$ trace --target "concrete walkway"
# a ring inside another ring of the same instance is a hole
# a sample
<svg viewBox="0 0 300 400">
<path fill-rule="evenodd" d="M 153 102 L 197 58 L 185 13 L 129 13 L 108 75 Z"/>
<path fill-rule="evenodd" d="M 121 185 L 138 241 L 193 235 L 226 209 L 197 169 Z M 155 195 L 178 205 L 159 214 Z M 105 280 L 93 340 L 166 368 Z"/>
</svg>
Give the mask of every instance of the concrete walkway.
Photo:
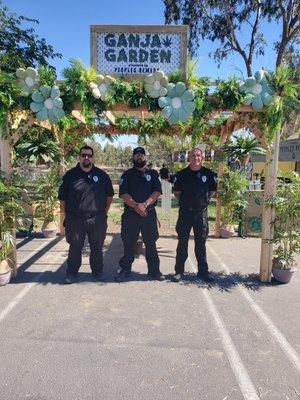
<svg viewBox="0 0 300 400">
<path fill-rule="evenodd" d="M 153 400 L 244 400 L 292 400 L 300 398 L 300 311 L 299 270 L 289 285 L 272 284 L 264 285 L 257 280 L 256 274 L 259 268 L 260 241 L 256 239 L 208 239 L 209 263 L 217 282 L 209 286 L 194 279 L 196 264 L 191 241 L 190 256 L 186 264 L 187 278 L 179 285 L 167 279 L 164 283 L 147 280 L 144 256 L 140 256 L 134 263 L 134 276 L 132 281 L 120 284 L 113 281 L 122 249 L 119 233 L 110 228 L 105 245 L 105 267 L 107 283 L 93 282 L 88 265 L 88 249 L 85 249 L 79 283 L 67 286 L 60 285 L 64 275 L 67 246 L 64 238 L 22 240 L 18 244 L 19 275 L 12 283 L 0 289 L 0 328 L 2 345 L 0 351 L 0 400 L 116 400 L 120 399 Z M 173 274 L 176 239 L 173 231 L 162 233 L 158 243 L 162 273 Z"/>
</svg>

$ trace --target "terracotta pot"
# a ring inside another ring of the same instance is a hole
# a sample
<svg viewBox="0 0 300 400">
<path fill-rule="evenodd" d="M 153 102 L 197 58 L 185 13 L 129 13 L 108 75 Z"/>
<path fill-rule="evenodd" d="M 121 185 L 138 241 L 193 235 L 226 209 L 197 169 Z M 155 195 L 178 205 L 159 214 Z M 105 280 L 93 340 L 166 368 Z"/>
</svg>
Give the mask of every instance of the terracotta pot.
<svg viewBox="0 0 300 400">
<path fill-rule="evenodd" d="M 230 238 L 234 236 L 235 232 L 234 226 L 232 225 L 225 225 L 220 228 L 220 236 L 223 238 Z"/>
<path fill-rule="evenodd" d="M 10 260 L 4 260 L 0 262 L 0 287 L 9 283 L 12 275 L 12 271 L 11 264 L 9 261 Z"/>
<path fill-rule="evenodd" d="M 273 267 L 272 270 L 273 276 L 276 281 L 283 283 L 289 283 L 291 280 L 296 270 L 295 268 L 288 269 L 276 268 Z"/>
<path fill-rule="evenodd" d="M 142 254 L 143 245 L 143 241 L 140 239 L 139 239 L 136 244 L 135 248 L 135 252 L 134 253 L 136 257 L 140 257 L 138 256 Z"/>
<path fill-rule="evenodd" d="M 42 232 L 45 238 L 52 238 L 56 236 L 58 232 L 58 228 L 55 222 L 54 221 L 50 222 L 44 221 L 44 223 L 42 227 Z"/>
</svg>

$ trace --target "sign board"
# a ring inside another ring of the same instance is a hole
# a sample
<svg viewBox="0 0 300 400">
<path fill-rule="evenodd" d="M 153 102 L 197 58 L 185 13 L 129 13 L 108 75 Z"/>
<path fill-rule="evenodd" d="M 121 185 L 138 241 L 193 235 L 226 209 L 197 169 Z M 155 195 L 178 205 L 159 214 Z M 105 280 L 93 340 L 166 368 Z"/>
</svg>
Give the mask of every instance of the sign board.
<svg viewBox="0 0 300 400">
<path fill-rule="evenodd" d="M 174 26 L 169 25 L 157 26 L 152 26 L 96 25 L 92 25 L 90 29 L 91 35 L 91 64 L 99 74 L 106 74 L 114 76 L 122 76 L 141 77 L 159 70 L 164 71 L 167 75 L 177 69 L 181 70 L 185 77 L 186 73 L 188 30 L 188 26 L 184 25 Z"/>
<path fill-rule="evenodd" d="M 253 191 L 248 192 L 249 200 L 247 209 L 244 218 L 244 222 L 245 234 L 248 236 L 260 237 L 262 229 L 262 213 L 263 195 L 263 191 L 259 190 Z"/>
<path fill-rule="evenodd" d="M 285 140 L 280 142 L 279 155 L 279 161 L 289 161 L 300 162 L 300 139 L 293 139 L 289 140 Z M 254 162 L 264 162 L 265 160 L 265 155 L 259 155 L 253 154 L 251 155 L 253 163 Z"/>
</svg>

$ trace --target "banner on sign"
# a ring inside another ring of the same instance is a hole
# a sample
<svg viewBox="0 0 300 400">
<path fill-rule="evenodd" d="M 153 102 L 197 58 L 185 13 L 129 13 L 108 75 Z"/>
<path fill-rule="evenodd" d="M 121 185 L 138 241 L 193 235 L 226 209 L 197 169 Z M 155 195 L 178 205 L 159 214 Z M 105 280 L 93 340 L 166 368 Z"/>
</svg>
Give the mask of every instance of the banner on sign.
<svg viewBox="0 0 300 400">
<path fill-rule="evenodd" d="M 161 70 L 168 74 L 179 68 L 186 76 L 187 46 L 187 41 L 188 27 L 184 25 L 178 26 L 147 26 L 93 25 L 91 28 L 91 63 L 99 74 L 106 74 L 114 76 L 142 76 Z"/>
</svg>

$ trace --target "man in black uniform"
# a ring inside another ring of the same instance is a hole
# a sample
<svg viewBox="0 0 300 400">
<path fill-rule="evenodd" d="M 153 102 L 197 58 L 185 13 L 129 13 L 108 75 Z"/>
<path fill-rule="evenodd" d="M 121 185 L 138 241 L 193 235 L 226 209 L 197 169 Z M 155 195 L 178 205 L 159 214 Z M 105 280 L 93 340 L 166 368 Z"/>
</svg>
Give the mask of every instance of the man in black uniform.
<svg viewBox="0 0 300 400">
<path fill-rule="evenodd" d="M 209 169 L 202 166 L 202 151 L 196 147 L 189 152 L 189 166 L 180 171 L 176 175 L 174 186 L 174 195 L 179 201 L 179 214 L 176 229 L 178 236 L 178 242 L 175 269 L 175 274 L 173 277 L 173 281 L 177 282 L 181 281 L 184 271 L 184 265 L 188 255 L 188 243 L 191 229 L 193 227 L 195 244 L 195 253 L 198 265 L 198 277 L 208 282 L 213 281 L 209 274 L 206 253 L 206 241 L 208 234 L 208 219 L 207 208 L 210 200 L 217 187 L 213 172 Z"/>
<path fill-rule="evenodd" d="M 62 210 L 66 215 L 65 221 L 66 239 L 70 246 L 68 255 L 66 276 L 64 282 L 65 284 L 75 283 L 81 264 L 82 250 L 86 234 L 88 237 L 90 248 L 90 265 L 94 278 L 100 281 L 104 280 L 103 273 L 103 255 L 102 250 L 107 228 L 107 213 L 111 204 L 114 193 L 111 180 L 107 174 L 102 170 L 94 166 L 93 149 L 88 146 L 84 146 L 80 149 L 79 156 L 79 163 L 64 175 L 59 191 L 58 197 L 61 203 Z"/>
<path fill-rule="evenodd" d="M 122 216 L 121 229 L 121 235 L 124 247 L 124 254 L 119 262 L 120 270 L 116 278 L 117 281 L 123 281 L 130 277 L 132 264 L 134 260 L 134 249 L 140 232 L 141 232 L 146 251 L 146 259 L 148 267 L 148 274 L 152 279 L 159 280 L 164 280 L 165 278 L 161 273 L 159 267 L 159 259 L 156 247 L 156 243 L 158 236 L 157 220 L 155 206 L 158 198 L 161 194 L 161 186 L 157 171 L 147 169 L 146 164 L 146 157 L 144 148 L 138 147 L 133 150 L 133 168 L 129 169 L 122 174 L 120 182 L 120 190 L 119 194 L 124 202 L 124 212 Z"/>
</svg>

